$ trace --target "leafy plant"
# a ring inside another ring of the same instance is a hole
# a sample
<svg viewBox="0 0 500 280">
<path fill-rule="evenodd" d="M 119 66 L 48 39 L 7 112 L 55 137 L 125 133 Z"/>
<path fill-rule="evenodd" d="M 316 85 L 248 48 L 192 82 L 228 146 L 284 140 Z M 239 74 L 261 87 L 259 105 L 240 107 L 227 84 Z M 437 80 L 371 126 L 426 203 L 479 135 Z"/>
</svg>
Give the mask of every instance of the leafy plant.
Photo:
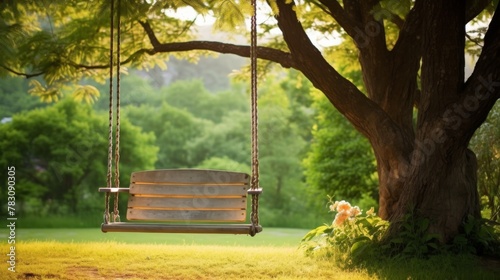
<svg viewBox="0 0 500 280">
<path fill-rule="evenodd" d="M 464 221 L 461 233 L 456 236 L 450 244 L 446 246 L 446 249 L 451 252 L 458 253 L 485 254 L 500 257 L 500 229 L 499 225 L 486 219 L 479 219 L 469 216 L 466 221 Z"/>
<path fill-rule="evenodd" d="M 411 213 L 407 213 L 399 225 L 402 229 L 397 235 L 390 238 L 380 247 L 386 251 L 389 256 L 396 256 L 405 258 L 408 257 L 414 257 L 421 258 L 430 254 L 437 252 L 440 248 L 439 235 L 428 233 L 428 229 L 430 223 L 429 219 L 419 218 L 415 215 Z"/>
<path fill-rule="evenodd" d="M 363 215 L 361 210 L 356 206 L 351 206 L 347 201 L 338 201 L 334 202 L 330 201 L 330 212 L 335 213 L 335 217 L 331 225 L 326 224 L 318 227 L 306 234 L 302 240 L 301 246 L 305 249 L 307 254 L 324 254 L 329 257 L 333 257 L 338 262 L 347 265 L 354 263 L 373 256 L 377 253 L 377 244 L 381 239 L 388 227 L 388 222 L 375 215 L 373 207 Z"/>
</svg>

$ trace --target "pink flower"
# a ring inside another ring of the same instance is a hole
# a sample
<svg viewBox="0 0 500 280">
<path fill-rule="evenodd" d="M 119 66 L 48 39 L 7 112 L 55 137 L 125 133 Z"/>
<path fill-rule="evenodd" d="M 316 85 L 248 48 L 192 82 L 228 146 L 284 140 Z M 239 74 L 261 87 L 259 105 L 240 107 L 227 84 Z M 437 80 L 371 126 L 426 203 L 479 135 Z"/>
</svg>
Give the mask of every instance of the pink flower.
<svg viewBox="0 0 500 280">
<path fill-rule="evenodd" d="M 337 209 L 336 207 L 337 212 L 348 211 L 350 211 L 351 207 L 350 203 L 343 200 L 339 202 L 338 201 Z"/>
<path fill-rule="evenodd" d="M 357 206 L 355 206 L 351 208 L 350 211 L 350 216 L 354 217 L 361 214 L 361 211 L 359 207 Z"/>
<path fill-rule="evenodd" d="M 345 220 L 349 218 L 350 216 L 349 212 L 347 211 L 342 211 L 338 213 L 337 213 L 333 222 L 333 225 L 337 226 L 341 226 Z"/>
<path fill-rule="evenodd" d="M 337 200 L 334 204 L 330 205 L 329 210 L 330 208 L 331 213 L 332 212 L 336 211 L 336 209 L 338 205 L 339 202 Z"/>
</svg>

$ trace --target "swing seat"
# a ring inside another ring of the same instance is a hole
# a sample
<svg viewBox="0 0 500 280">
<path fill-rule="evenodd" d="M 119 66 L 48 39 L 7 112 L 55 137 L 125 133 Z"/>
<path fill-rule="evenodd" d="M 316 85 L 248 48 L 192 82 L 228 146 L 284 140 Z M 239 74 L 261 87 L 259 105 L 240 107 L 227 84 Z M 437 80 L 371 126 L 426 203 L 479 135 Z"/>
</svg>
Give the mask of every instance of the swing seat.
<svg viewBox="0 0 500 280">
<path fill-rule="evenodd" d="M 104 232 L 143 232 L 166 233 L 185 233 L 248 234 L 253 235 L 262 231 L 261 225 L 241 224 L 246 221 L 247 193 L 256 194 L 260 193 L 261 189 L 255 190 L 249 189 L 250 176 L 246 173 L 213 170 L 191 169 L 176 169 L 174 170 L 161 170 L 141 171 L 132 173 L 131 180 L 129 188 L 100 188 L 99 192 L 128 192 L 127 220 L 141 222 L 125 222 L 103 223 L 100 229 Z M 152 223 L 143 222 L 169 222 L 168 224 Z"/>
</svg>

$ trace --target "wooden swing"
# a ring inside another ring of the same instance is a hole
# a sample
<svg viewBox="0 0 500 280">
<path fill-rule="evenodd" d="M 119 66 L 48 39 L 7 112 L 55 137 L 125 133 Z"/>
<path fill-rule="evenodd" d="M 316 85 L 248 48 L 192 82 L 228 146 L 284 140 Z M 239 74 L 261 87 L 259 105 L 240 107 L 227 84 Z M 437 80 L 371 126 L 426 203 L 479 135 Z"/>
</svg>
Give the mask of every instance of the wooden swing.
<svg viewBox="0 0 500 280">
<path fill-rule="evenodd" d="M 129 188 L 119 188 L 120 99 L 120 0 L 117 0 L 117 63 L 113 62 L 114 42 L 114 1 L 111 1 L 110 73 L 108 172 L 107 173 L 107 188 L 99 188 L 99 192 L 105 192 L 105 204 L 104 221 L 101 227 L 102 232 L 143 232 L 166 233 L 204 233 L 227 234 L 248 234 L 252 236 L 262 231 L 258 215 L 259 196 L 262 192 L 259 183 L 257 93 L 256 18 L 256 1 L 252 0 L 253 12 L 251 19 L 251 44 L 250 48 L 251 70 L 251 137 L 252 147 L 251 156 L 252 176 L 240 172 L 194 169 L 175 169 L 140 171 L 132 173 Z M 113 137 L 113 67 L 116 63 L 116 114 L 114 188 L 112 185 Z M 118 196 L 121 192 L 129 194 L 127 209 L 127 219 L 141 222 L 120 222 L 118 207 Z M 251 205 L 250 224 L 242 224 L 246 221 L 247 195 L 251 195 Z M 110 213 L 110 197 L 114 195 L 113 211 Z"/>
</svg>

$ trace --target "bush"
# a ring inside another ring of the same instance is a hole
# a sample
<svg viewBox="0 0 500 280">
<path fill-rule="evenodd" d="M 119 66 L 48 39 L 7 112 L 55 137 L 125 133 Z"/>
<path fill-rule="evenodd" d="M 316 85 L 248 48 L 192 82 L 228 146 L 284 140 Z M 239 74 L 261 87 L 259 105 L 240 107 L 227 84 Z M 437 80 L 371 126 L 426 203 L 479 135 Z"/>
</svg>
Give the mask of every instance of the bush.
<svg viewBox="0 0 500 280">
<path fill-rule="evenodd" d="M 301 246 L 305 249 L 308 254 L 319 254 L 334 258 L 339 265 L 349 265 L 373 256 L 378 253 L 378 245 L 381 240 L 389 225 L 386 221 L 375 215 L 373 207 L 363 215 L 362 210 L 355 206 L 351 206 L 347 201 L 337 201 L 330 204 L 330 212 L 335 213 L 335 218 L 331 225 L 326 224 L 315 229 L 309 232 L 302 240 Z"/>
<path fill-rule="evenodd" d="M 390 223 L 375 215 L 373 207 L 363 215 L 362 210 L 345 201 L 330 201 L 330 212 L 334 213 L 335 217 L 332 223 L 320 226 L 307 233 L 302 240 L 301 245 L 309 255 L 317 255 L 332 258 L 341 266 L 348 266 L 362 263 L 369 260 L 373 262 L 382 258 L 397 258 L 401 259 L 420 258 L 428 258 L 433 255 L 445 255 L 449 254 L 462 255 L 485 255 L 500 257 L 500 232 L 498 226 L 489 225 L 487 220 L 469 217 L 463 224 L 461 232 L 448 244 L 441 244 L 437 235 L 428 233 L 429 219 L 419 218 L 411 213 L 407 214 L 399 224 L 400 232 L 387 238 L 386 234 Z"/>
</svg>

